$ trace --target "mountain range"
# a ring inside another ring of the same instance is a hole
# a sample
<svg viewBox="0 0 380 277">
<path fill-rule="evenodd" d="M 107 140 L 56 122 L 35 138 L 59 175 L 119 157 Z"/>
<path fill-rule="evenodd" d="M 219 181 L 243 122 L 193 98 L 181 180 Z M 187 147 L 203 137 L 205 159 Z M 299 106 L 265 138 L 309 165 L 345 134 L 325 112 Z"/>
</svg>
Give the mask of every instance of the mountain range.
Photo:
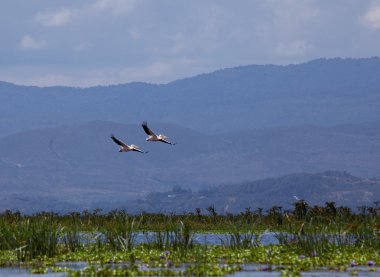
<svg viewBox="0 0 380 277">
<path fill-rule="evenodd" d="M 374 57 L 365 59 L 321 59 L 301 64 L 284 66 L 266 65 L 252 65 L 220 70 L 164 84 L 134 83 L 86 88 L 21 86 L 0 81 L 0 210 L 15 209 L 26 211 L 101 208 L 125 206 L 133 210 L 143 208 L 152 209 L 152 204 L 144 202 L 155 193 L 166 195 L 175 187 L 190 193 L 197 193 L 217 186 L 230 186 L 238 188 L 240 184 L 292 174 L 316 174 L 330 170 L 349 173 L 363 179 L 380 178 L 380 77 L 380 58 Z M 176 146 L 145 142 L 146 135 L 140 126 L 146 119 L 153 130 L 169 136 Z M 111 134 L 130 144 L 136 144 L 150 153 L 119 153 L 117 145 L 109 138 Z M 306 181 L 305 185 L 297 190 L 298 194 L 307 196 L 314 186 Z M 226 202 L 223 198 L 214 198 L 222 207 Z M 273 204 L 267 199 L 265 204 Z"/>
<path fill-rule="evenodd" d="M 287 127 L 249 130 L 215 135 L 204 134 L 172 124 L 149 123 L 152 129 L 167 135 L 178 144 L 173 146 L 157 142 L 145 142 L 146 135 L 140 125 L 100 121 L 92 121 L 87 123 L 28 131 L 0 138 L 0 186 L 2 190 L 0 197 L 0 209 L 20 207 L 31 210 L 42 204 L 45 210 L 63 206 L 84 208 L 96 205 L 104 207 L 112 203 L 125 203 L 138 199 L 142 199 L 152 192 L 163 192 L 179 186 L 186 190 L 196 191 L 217 185 L 232 185 L 270 177 L 275 177 L 296 172 L 306 172 L 313 173 L 331 170 L 347 171 L 362 178 L 380 177 L 380 121 L 371 123 L 325 127 L 306 125 L 295 127 Z M 143 154 L 135 152 L 119 153 L 118 147 L 110 138 L 111 133 L 123 141 L 136 144 L 149 154 Z M 306 183 L 304 189 L 298 194 L 308 191 L 310 185 Z M 41 197 L 45 197 L 43 201 L 35 201 Z"/>
<path fill-rule="evenodd" d="M 251 65 L 225 69 L 164 84 L 133 83 L 85 88 L 61 87 L 46 87 L 20 86 L 0 81 L 0 137 L 27 130 L 81 123 L 94 120 L 100 120 L 131 124 L 139 123 L 144 120 L 175 124 L 208 134 L 222 133 L 252 129 L 310 124 L 328 126 L 359 123 L 380 120 L 378 109 L 380 105 L 380 80 L 378 76 L 380 71 L 380 57 L 362 59 L 321 59 L 295 65 L 280 66 L 272 65 Z"/>
<path fill-rule="evenodd" d="M 175 212 L 180 213 L 192 211 L 193 213 L 198 207 L 203 213 L 207 213 L 208 208 L 212 207 L 219 213 L 236 213 L 243 212 L 247 209 L 253 210 L 260 209 L 267 210 L 275 206 L 287 209 L 291 209 L 297 201 L 303 200 L 311 207 L 316 205 L 323 206 L 328 202 L 335 202 L 337 206 L 341 206 L 348 207 L 357 212 L 359 207 L 367 206 L 375 206 L 379 204 L 380 198 L 380 179 L 371 178 L 371 179 L 360 178 L 343 171 L 326 171 L 319 173 L 295 173 L 275 178 L 268 178 L 239 184 L 216 186 L 206 189 L 193 192 L 179 187 L 175 187 L 170 191 L 159 193 L 152 193 L 142 200 L 136 201 L 131 205 L 125 204 L 126 209 L 135 213 L 143 211 L 153 212 L 158 210 L 165 213 Z"/>
</svg>

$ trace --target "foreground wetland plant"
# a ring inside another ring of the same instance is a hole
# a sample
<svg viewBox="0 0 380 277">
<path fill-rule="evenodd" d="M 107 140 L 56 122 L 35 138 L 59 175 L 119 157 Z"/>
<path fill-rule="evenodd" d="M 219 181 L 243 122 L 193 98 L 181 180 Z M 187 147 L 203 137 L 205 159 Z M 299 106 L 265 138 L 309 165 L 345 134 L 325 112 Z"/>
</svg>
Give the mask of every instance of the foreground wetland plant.
<svg viewBox="0 0 380 277">
<path fill-rule="evenodd" d="M 215 212 L 203 215 L 199 208 L 193 213 L 179 215 L 151 214 L 129 215 L 124 211 L 113 211 L 102 214 L 100 210 L 77 212 L 64 215 L 52 213 L 40 213 L 32 215 L 23 215 L 17 212 L 6 211 L 0 214 L 0 265 L 4 267 L 21 266 L 28 268 L 34 273 L 65 272 L 70 276 L 124 276 L 128 275 L 143 276 L 220 276 L 243 270 L 250 265 L 257 271 L 278 271 L 285 275 L 296 275 L 303 271 L 316 270 L 349 271 L 353 276 L 361 271 L 376 271 L 380 261 L 380 228 L 379 207 L 361 207 L 358 214 L 345 207 L 337 207 L 331 201 L 322 207 L 310 207 L 304 202 L 296 202 L 292 211 L 284 211 L 279 207 L 274 207 L 266 212 L 260 209 L 253 211 L 249 209 L 237 215 L 230 214 L 223 216 Z M 195 241 L 195 235 L 204 232 L 211 233 L 214 238 L 213 243 Z M 261 237 L 266 231 L 274 232 L 270 242 L 263 245 Z M 80 268 L 69 267 L 79 261 L 85 265 Z M 62 267 L 62 262 L 69 263 Z"/>
<path fill-rule="evenodd" d="M 54 257 L 58 251 L 58 243 L 62 228 L 60 224 L 50 221 L 49 217 L 42 217 L 40 218 L 31 218 L 10 222 L 0 221 L 0 247 L 4 250 L 14 250 L 17 256 L 18 261 L 22 262 L 34 259 L 41 256 Z"/>
</svg>

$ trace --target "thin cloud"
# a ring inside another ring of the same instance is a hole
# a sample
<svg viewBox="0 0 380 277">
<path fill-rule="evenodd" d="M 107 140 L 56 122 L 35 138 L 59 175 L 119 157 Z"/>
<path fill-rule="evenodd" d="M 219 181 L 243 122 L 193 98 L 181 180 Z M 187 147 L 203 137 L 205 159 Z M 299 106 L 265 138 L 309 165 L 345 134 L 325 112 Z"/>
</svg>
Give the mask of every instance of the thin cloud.
<svg viewBox="0 0 380 277">
<path fill-rule="evenodd" d="M 0 80 L 25 85 L 50 86 L 59 85 L 81 87 L 89 87 L 99 85 L 107 85 L 137 81 L 153 83 L 164 83 L 172 81 L 176 79 L 182 78 L 198 74 L 203 66 L 202 61 L 194 59 L 172 59 L 174 60 L 154 61 L 146 65 L 117 67 L 102 67 L 89 69 L 87 68 L 67 68 L 53 65 L 45 66 L 41 66 L 19 65 L 10 67 L 0 66 Z M 210 68 L 207 71 L 215 70 L 217 68 Z M 186 68 L 185 72 L 182 68 Z"/>
<path fill-rule="evenodd" d="M 43 25 L 44 26 L 63 26 L 69 23 L 70 20 L 73 16 L 73 11 L 69 9 L 65 8 L 55 12 L 51 11 L 43 12 L 38 13 L 35 17 L 37 21 Z"/>
<path fill-rule="evenodd" d="M 90 4 L 90 8 L 98 12 L 108 12 L 114 15 L 118 15 L 127 14 L 134 10 L 137 4 L 137 1 L 133 0 L 97 0 L 96 2 L 91 5 Z"/>
<path fill-rule="evenodd" d="M 78 52 L 83 51 L 87 48 L 88 48 L 88 43 L 84 42 L 81 43 L 73 47 L 73 50 Z"/>
<path fill-rule="evenodd" d="M 289 43 L 280 43 L 275 49 L 276 54 L 282 56 L 302 56 L 311 51 L 311 46 L 307 41 L 303 40 L 294 40 L 296 41 L 292 41 Z"/>
<path fill-rule="evenodd" d="M 333 57 L 340 56 L 351 57 L 378 56 L 380 47 L 380 37 L 375 35 L 380 28 L 380 5 L 378 0 L 349 1 L 343 6 L 337 1 L 298 0 L 234 1 L 223 0 L 199 1 L 94 0 L 82 1 L 62 1 L 58 2 L 43 0 L 26 6 L 22 13 L 14 1 L 8 1 L 0 12 L 4 24 L 0 25 L 0 34 L 14 30 L 16 41 L 6 39 L 0 48 L 0 52 L 9 71 L 9 67 L 23 62 L 31 67 L 22 74 L 12 71 L 19 82 L 34 81 L 40 84 L 60 84 L 86 86 L 91 85 L 143 81 L 161 83 L 188 76 L 222 68 L 250 64 L 281 64 L 296 63 L 322 57 Z M 16 15 L 20 14 L 20 20 L 7 20 L 12 14 Z M 27 49 L 42 49 L 50 51 L 28 50 Z M 8 51 L 15 47 L 20 51 Z M 34 20 L 34 24 L 30 24 L 30 19 Z"/>
<path fill-rule="evenodd" d="M 365 14 L 364 18 L 368 24 L 372 27 L 377 29 L 380 28 L 380 6 L 377 6 L 372 9 Z"/>
<path fill-rule="evenodd" d="M 40 41 L 38 41 L 31 36 L 30 35 L 27 35 L 23 36 L 19 44 L 19 46 L 20 48 L 25 50 L 32 49 L 41 49 L 44 45 L 44 43 Z"/>
<path fill-rule="evenodd" d="M 133 38 L 135 40 L 137 40 L 141 38 L 142 36 L 142 34 L 137 28 L 133 27 L 129 29 L 128 33 L 132 39 Z"/>
<path fill-rule="evenodd" d="M 138 2 L 134 0 L 98 0 L 93 3 L 76 8 L 63 8 L 57 11 L 47 11 L 36 13 L 35 20 L 44 26 L 50 27 L 54 27 L 65 26 L 73 20 L 78 18 L 82 18 L 86 16 L 93 16 L 99 14 L 109 14 L 113 16 L 118 16 L 127 14 L 133 11 L 137 7 Z"/>
</svg>

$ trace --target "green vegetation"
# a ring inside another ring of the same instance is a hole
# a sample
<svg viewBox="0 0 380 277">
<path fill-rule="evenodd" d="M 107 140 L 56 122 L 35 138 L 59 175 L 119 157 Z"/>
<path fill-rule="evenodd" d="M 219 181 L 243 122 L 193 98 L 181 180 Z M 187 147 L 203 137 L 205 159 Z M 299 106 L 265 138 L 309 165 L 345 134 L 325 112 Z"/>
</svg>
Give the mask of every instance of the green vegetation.
<svg viewBox="0 0 380 277">
<path fill-rule="evenodd" d="M 284 275 L 298 275 L 301 271 L 320 270 L 350 271 L 354 275 L 359 270 L 377 270 L 376 266 L 380 263 L 380 207 L 360 207 L 358 213 L 354 213 L 348 208 L 336 206 L 332 201 L 323 206 L 310 207 L 302 200 L 295 203 L 292 210 L 284 210 L 280 207 L 273 207 L 265 212 L 261 209 L 253 211 L 247 209 L 239 214 L 220 215 L 212 206 L 207 209 L 208 214 L 202 214 L 199 208 L 195 212 L 178 215 L 150 214 L 129 215 L 124 211 L 115 210 L 104 214 L 99 210 L 78 212 L 62 215 L 54 213 L 41 213 L 30 215 L 23 215 L 18 212 L 5 211 L 0 216 L 0 265 L 4 267 L 11 266 L 22 266 L 30 268 L 32 273 L 67 272 L 69 276 L 158 276 L 188 276 L 223 275 L 241 270 L 247 263 L 259 264 L 257 270 L 278 270 Z M 195 234 L 204 232 L 212 232 L 220 235 L 220 245 L 197 244 L 194 239 Z M 273 231 L 278 242 L 266 245 L 261 244 L 261 236 L 267 231 Z M 74 262 L 77 261 L 87 262 L 84 269 L 73 269 L 63 266 L 59 266 L 59 262 Z"/>
</svg>

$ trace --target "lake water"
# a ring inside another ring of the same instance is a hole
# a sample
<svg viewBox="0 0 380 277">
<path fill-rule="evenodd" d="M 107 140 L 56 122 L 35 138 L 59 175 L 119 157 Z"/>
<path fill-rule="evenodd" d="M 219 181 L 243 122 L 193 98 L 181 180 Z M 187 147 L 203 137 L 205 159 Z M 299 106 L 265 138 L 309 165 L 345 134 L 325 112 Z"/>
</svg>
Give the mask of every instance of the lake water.
<svg viewBox="0 0 380 277">
<path fill-rule="evenodd" d="M 198 244 L 217 245 L 222 245 L 223 243 L 227 243 L 229 240 L 229 235 L 227 234 L 204 233 L 195 233 L 193 237 L 194 242 Z M 276 233 L 274 232 L 267 232 L 262 234 L 261 239 L 261 243 L 264 245 L 274 244 L 278 244 L 278 241 L 276 237 Z M 149 239 L 152 239 L 154 234 L 153 232 L 148 232 L 146 233 L 138 233 L 135 238 L 135 242 L 138 243 L 145 243 L 149 241 Z"/>
<path fill-rule="evenodd" d="M 64 273 L 58 273 L 36 274 L 31 274 L 28 269 L 14 268 L 0 268 L 0 277 L 26 277 L 39 276 L 44 277 L 64 277 L 67 275 Z M 225 275 L 228 277 L 277 277 L 281 276 L 280 272 L 274 271 L 256 271 L 266 266 L 260 265 L 253 265 L 255 266 L 248 265 L 248 268 L 230 275 Z M 301 273 L 301 276 L 310 277 L 347 277 L 352 276 L 351 271 L 343 272 L 321 271 L 315 271 L 311 272 L 305 272 Z M 371 272 L 364 268 L 360 268 L 357 276 L 370 277 L 380 276 L 379 272 Z M 73 267 L 78 269 L 77 265 Z"/>
<path fill-rule="evenodd" d="M 375 272 L 369 271 L 368 267 L 357 267 L 355 268 L 349 268 L 346 272 L 322 271 L 317 271 L 305 272 L 301 273 L 301 276 L 310 277 L 347 277 L 352 276 L 351 272 L 354 270 L 358 270 L 357 276 L 370 277 L 380 276 L 379 272 Z M 243 270 L 229 275 L 225 275 L 228 277 L 268 277 L 281 276 L 280 272 L 276 271 L 265 271 L 268 267 L 267 265 L 255 264 L 247 264 L 243 266 Z M 0 277 L 24 277 L 41 276 L 48 277 L 65 277 L 67 273 L 58 273 L 36 274 L 31 274 L 28 269 L 20 268 L 0 268 Z M 66 267 L 78 270 L 82 269 L 88 265 L 84 262 L 69 262 L 67 263 L 57 263 L 57 266 L 66 266 Z"/>
<path fill-rule="evenodd" d="M 30 270 L 19 268 L 0 268 L 0 276 L 3 277 L 31 277 L 36 275 L 37 274 L 32 274 L 28 271 Z M 47 274 L 41 274 L 41 276 L 52 277 L 60 277 L 65 276 L 65 273 L 49 273 Z"/>
</svg>

